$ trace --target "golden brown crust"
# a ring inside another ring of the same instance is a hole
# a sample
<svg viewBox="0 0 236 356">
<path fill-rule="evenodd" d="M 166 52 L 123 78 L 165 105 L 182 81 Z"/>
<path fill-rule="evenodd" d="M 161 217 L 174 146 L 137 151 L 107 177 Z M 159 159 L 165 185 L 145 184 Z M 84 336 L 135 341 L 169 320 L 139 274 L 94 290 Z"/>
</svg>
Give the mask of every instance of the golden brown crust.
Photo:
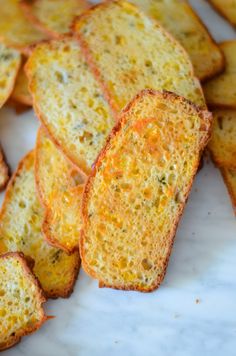
<svg viewBox="0 0 236 356">
<path fill-rule="evenodd" d="M 236 23 L 234 23 L 222 12 L 221 8 L 217 6 L 217 5 L 212 2 L 214 1 L 209 0 L 208 1 L 212 7 L 216 10 L 217 13 L 221 16 L 227 21 L 234 27 L 236 27 Z M 223 5 L 226 6 L 228 5 Z"/>
<path fill-rule="evenodd" d="M 36 2 L 39 0 L 30 0 L 32 1 L 26 0 L 20 0 L 20 5 L 23 10 L 25 15 L 34 26 L 47 35 L 52 38 L 57 38 L 61 36 L 62 35 L 56 32 L 51 29 L 47 28 L 33 13 L 31 8 L 34 2 Z M 78 0 L 78 5 L 81 4 L 88 7 L 89 9 L 89 3 L 85 0 Z"/>
<path fill-rule="evenodd" d="M 10 177 L 9 176 L 9 168 L 5 160 L 3 151 L 1 147 L 0 148 L 0 191 L 4 190 L 4 189 L 8 182 Z"/>
<path fill-rule="evenodd" d="M 12 108 L 14 109 L 16 114 L 19 115 L 31 109 L 31 106 L 26 105 L 16 101 L 11 97 L 10 97 L 7 102 L 7 105 Z"/>
<path fill-rule="evenodd" d="M 7 252 L 7 253 L 0 255 L 1 260 L 2 259 L 10 257 L 9 256 L 17 258 L 20 262 L 24 269 L 26 275 L 31 279 L 32 283 L 34 283 L 37 289 L 37 293 L 39 300 L 41 303 L 41 305 L 45 303 L 47 299 L 46 298 L 44 293 L 38 280 L 32 271 L 28 264 L 27 260 L 22 252 Z M 38 330 L 47 320 L 51 318 L 50 316 L 46 316 L 43 309 L 42 310 L 42 316 L 41 320 L 32 327 L 32 326 L 27 328 L 20 333 L 7 344 L 3 347 L 1 347 L 0 352 L 10 348 L 20 342 L 22 337 L 32 333 Z"/>
<path fill-rule="evenodd" d="M 20 70 L 18 71 L 18 75 L 20 79 L 18 87 L 17 85 L 18 81 L 18 76 L 17 78 L 16 76 L 15 85 L 17 88 L 17 90 L 14 88 L 11 94 L 11 98 L 10 98 L 13 102 L 17 104 L 17 103 L 21 104 L 18 106 L 23 108 L 24 107 L 32 106 L 32 98 L 29 92 L 29 90 L 27 94 L 24 89 L 25 81 L 26 79 L 27 81 L 26 75 L 24 72 L 24 66 L 26 62 L 27 58 L 26 58 L 23 56 Z M 21 89 L 23 86 L 23 89 L 19 90 L 19 84 Z M 23 72 L 24 74 L 23 78 L 22 79 Z"/>
<path fill-rule="evenodd" d="M 106 83 L 102 80 L 102 76 L 99 69 L 95 63 L 89 47 L 86 42 L 83 38 L 76 30 L 76 23 L 85 19 L 98 8 L 106 8 L 111 3 L 118 3 L 123 4 L 118 0 L 106 0 L 105 2 L 96 4 L 80 15 L 75 18 L 72 24 L 71 29 L 77 38 L 81 46 L 81 48 L 88 63 L 103 92 L 104 96 L 109 104 L 112 110 L 114 117 L 117 117 L 119 115 L 120 109 L 115 101 L 112 97 L 110 93 Z M 188 60 L 191 67 L 191 71 L 190 75 L 194 78 L 198 80 L 194 74 L 194 69 L 192 64 L 189 58 L 189 56 L 185 49 L 178 43 L 182 50 L 183 54 Z M 176 43 L 176 39 L 168 32 L 158 24 L 156 24 L 156 28 L 162 28 L 162 30 L 165 34 L 172 42 Z M 202 88 L 200 88 L 203 99 L 204 95 Z M 203 109 L 207 108 L 203 104 Z"/>
<path fill-rule="evenodd" d="M 235 104 L 228 104 L 217 102 L 219 103 L 211 102 L 209 98 L 207 98 L 207 105 L 210 109 L 214 110 L 215 109 L 236 109 L 236 101 Z M 235 43 L 235 40 L 228 40 L 218 43 L 221 49 L 228 45 L 228 44 Z M 214 83 L 214 76 L 213 78 L 209 78 L 209 83 L 210 81 L 211 83 L 211 79 Z M 225 59 L 225 68 L 223 69 L 226 69 L 227 64 Z M 224 75 L 224 71 L 222 74 L 223 75 Z M 207 83 L 208 81 L 206 81 L 206 85 Z M 221 73 L 219 73 L 220 76 Z M 216 78 L 218 77 L 216 76 L 215 76 Z"/>
<path fill-rule="evenodd" d="M 195 176 L 201 159 L 201 154 L 209 139 L 212 123 L 212 115 L 208 111 L 204 111 L 186 99 L 170 92 L 165 91 L 161 92 L 149 89 L 145 89 L 138 94 L 122 111 L 120 115 L 117 123 L 111 132 L 103 148 L 97 158 L 92 169 L 92 171 L 85 185 L 82 204 L 82 208 L 83 226 L 79 243 L 82 265 L 84 269 L 91 277 L 99 280 L 99 287 L 105 287 L 123 290 L 134 290 L 144 292 L 150 292 L 158 288 L 164 278 L 167 268 L 174 240 L 175 234 L 187 200 Z M 207 133 L 204 138 L 200 143 L 200 152 L 196 166 L 193 173 L 192 178 L 189 184 L 189 188 L 185 197 L 185 203 L 179 211 L 175 221 L 173 221 L 173 225 L 168 237 L 167 238 L 169 245 L 167 256 L 162 275 L 156 280 L 150 288 L 141 288 L 140 286 L 120 285 L 110 285 L 100 280 L 94 271 L 90 268 L 86 262 L 84 245 L 85 231 L 88 219 L 87 205 L 92 184 L 98 170 L 102 163 L 107 151 L 109 150 L 111 141 L 121 130 L 127 120 L 126 115 L 135 104 L 136 101 L 146 94 L 153 95 L 160 95 L 171 100 L 179 100 L 180 102 L 187 103 L 200 115 L 202 122 L 201 130 Z"/>
<path fill-rule="evenodd" d="M 45 293 L 47 298 L 54 299 L 62 298 L 66 299 L 70 297 L 74 290 L 76 280 L 77 280 L 80 269 L 81 264 L 80 255 L 78 251 L 73 252 L 76 253 L 78 253 L 78 260 L 77 258 L 75 265 L 74 263 L 73 273 L 71 273 L 71 279 L 67 286 L 65 287 L 63 292 L 60 292 L 60 294 L 56 292 Z"/>
<path fill-rule="evenodd" d="M 227 188 L 228 190 L 229 195 L 232 203 L 233 209 L 233 210 L 236 217 L 236 193 L 233 188 L 231 183 L 228 178 L 228 171 L 229 171 L 230 173 L 231 169 L 226 167 L 221 167 L 220 170 Z M 236 176 L 236 170 L 234 170 L 235 174 Z"/>
<path fill-rule="evenodd" d="M 12 95 L 13 103 L 15 100 L 15 102 L 20 104 L 22 108 L 25 107 L 26 107 L 26 111 L 28 106 L 29 110 L 30 109 L 32 105 L 32 99 L 28 96 L 21 94 L 22 95 L 17 94 L 19 95 Z"/>
</svg>

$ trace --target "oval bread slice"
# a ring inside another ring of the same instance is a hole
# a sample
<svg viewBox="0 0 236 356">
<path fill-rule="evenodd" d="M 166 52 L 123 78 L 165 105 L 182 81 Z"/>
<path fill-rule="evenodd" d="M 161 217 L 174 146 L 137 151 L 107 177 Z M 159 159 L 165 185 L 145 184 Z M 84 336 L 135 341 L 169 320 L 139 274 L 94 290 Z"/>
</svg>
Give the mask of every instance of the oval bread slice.
<svg viewBox="0 0 236 356">
<path fill-rule="evenodd" d="M 56 147 L 46 134 L 44 129 L 40 128 L 38 132 L 35 155 L 35 170 L 36 186 L 40 197 L 46 211 L 43 226 L 43 231 L 48 242 L 57 247 L 63 249 L 70 254 L 74 249 L 78 248 L 81 225 L 82 225 L 81 206 L 84 178 L 79 173 Z"/>
<path fill-rule="evenodd" d="M 201 80 L 205 80 L 216 75 L 224 69 L 224 59 L 223 54 L 198 16 L 186 0 L 163 0 L 159 1 L 153 0 L 132 0 L 131 2 L 139 7 L 149 16 L 160 23 L 165 28 L 181 43 L 188 53 L 193 64 L 196 76 Z"/>
<path fill-rule="evenodd" d="M 15 174 L 9 184 L 7 190 L 0 216 L 0 252 L 10 252 L 19 251 L 24 253 L 26 257 L 33 259 L 35 263 L 33 271 L 39 280 L 47 296 L 51 298 L 62 297 L 68 297 L 72 291 L 76 280 L 80 264 L 80 259 L 78 251 L 69 256 L 63 251 L 59 249 L 51 247 L 45 240 L 41 231 L 44 217 L 44 210 L 41 206 L 36 193 L 34 171 L 34 151 L 32 151 L 20 162 Z"/>
<path fill-rule="evenodd" d="M 209 138 L 212 118 L 209 112 L 199 110 L 183 98 L 168 92 L 163 93 L 147 90 L 142 92 L 131 102 L 123 112 L 117 125 L 113 130 L 104 148 L 101 152 L 85 187 L 82 206 L 83 226 L 80 247 L 83 268 L 91 276 L 99 280 L 100 285 L 117 289 L 134 290 L 147 292 L 153 290 L 159 286 L 164 277 L 176 229 L 198 167 L 201 154 Z"/>
<path fill-rule="evenodd" d="M 207 103 L 211 108 L 220 107 L 232 109 L 236 109 L 236 41 L 227 41 L 219 44 L 225 56 L 226 64 L 225 71 L 221 74 L 212 79 L 205 83 L 203 87 Z"/>
<path fill-rule="evenodd" d="M 29 52 L 29 46 L 41 41 L 46 38 L 45 35 L 35 28 L 28 20 L 25 16 L 20 6 L 20 0 L 0 0 L 1 15 L 0 28 L 0 37 L 1 41 L 7 45 L 16 49 L 27 55 Z"/>
<path fill-rule="evenodd" d="M 36 26 L 50 36 L 56 37 L 60 34 L 66 33 L 70 31 L 70 26 L 75 16 L 80 14 L 84 11 L 90 7 L 86 0 L 35 0 L 31 1 L 27 0 L 22 0 L 21 5 L 27 18 Z"/>
<path fill-rule="evenodd" d="M 1 108 L 10 96 L 13 90 L 16 78 L 20 67 L 21 61 L 21 56 L 18 51 L 15 50 L 10 48 L 1 43 L 0 44 L 0 108 Z"/>
<path fill-rule="evenodd" d="M 74 23 L 73 29 L 79 40 L 89 63 L 93 69 L 96 76 L 101 83 L 113 109 L 119 113 L 122 108 L 141 90 L 147 88 L 159 90 L 169 90 L 183 96 L 197 104 L 205 106 L 204 99 L 199 81 L 194 77 L 192 64 L 187 54 L 180 44 L 159 25 L 148 17 L 135 6 L 127 2 L 118 0 L 99 4 L 93 7 L 80 16 Z"/>
<path fill-rule="evenodd" d="M 35 331 L 40 328 L 43 323 L 48 319 L 44 312 L 42 305 L 46 300 L 37 280 L 32 273 L 27 264 L 24 255 L 16 252 L 17 253 L 7 253 L 0 256 L 0 280 L 1 278 L 0 292 L 0 352 L 11 347 L 20 341 L 21 337 Z"/>
<path fill-rule="evenodd" d="M 68 158 L 86 174 L 90 172 L 91 167 L 103 145 L 110 131 L 114 124 L 114 120 L 110 109 L 102 94 L 100 87 L 96 81 L 87 64 L 82 54 L 77 40 L 70 37 L 64 37 L 57 40 L 47 42 L 37 46 L 30 57 L 26 65 L 26 70 L 29 81 L 29 88 L 33 98 L 33 105 L 37 115 L 47 130 L 56 145 L 58 145 Z"/>
</svg>

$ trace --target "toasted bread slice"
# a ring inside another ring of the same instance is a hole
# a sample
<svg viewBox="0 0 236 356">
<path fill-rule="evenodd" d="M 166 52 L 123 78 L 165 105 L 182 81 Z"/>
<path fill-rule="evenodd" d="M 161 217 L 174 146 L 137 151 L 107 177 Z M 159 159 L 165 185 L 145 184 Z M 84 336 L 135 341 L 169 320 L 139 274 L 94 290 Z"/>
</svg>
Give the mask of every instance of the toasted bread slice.
<svg viewBox="0 0 236 356">
<path fill-rule="evenodd" d="M 206 144 L 210 134 L 211 114 L 206 111 L 202 111 L 183 98 L 169 92 L 163 93 L 147 90 L 142 92 L 131 102 L 123 112 L 117 125 L 113 130 L 104 148 L 101 152 L 85 187 L 82 206 L 83 224 L 80 246 L 83 267 L 88 274 L 100 281 L 100 285 L 120 289 L 146 291 L 151 291 L 158 287 L 164 277 L 176 229 L 192 184 L 193 179 L 198 167 L 201 153 Z"/>
<path fill-rule="evenodd" d="M 222 169 L 221 167 L 221 172 L 228 190 L 232 203 L 235 215 L 236 215 L 236 170 L 228 168 L 223 167 Z"/>
<path fill-rule="evenodd" d="M 35 162 L 35 172 L 36 184 L 41 200 L 45 207 L 46 211 L 43 226 L 43 230 L 48 242 L 57 247 L 64 249 L 66 252 L 71 253 L 74 249 L 78 248 L 80 231 L 82 223 L 81 212 L 80 214 L 84 179 L 80 174 L 63 155 L 56 147 L 46 134 L 42 127 L 40 127 L 37 138 Z"/>
<path fill-rule="evenodd" d="M 7 47 L 5 45 L 0 43 L 0 108 L 1 108 L 10 96 L 13 90 L 15 82 L 20 66 L 21 61 L 21 57 L 18 51 L 15 50 Z"/>
<path fill-rule="evenodd" d="M 89 8 L 89 5 L 86 0 L 32 0 L 22 0 L 21 5 L 23 9 L 25 14 L 32 23 L 36 26 L 42 31 L 51 36 L 56 37 L 60 34 L 63 34 L 69 32 L 71 23 L 76 15 L 80 15 L 82 12 Z"/>
<path fill-rule="evenodd" d="M 114 124 L 114 120 L 108 104 L 103 97 L 100 87 L 96 81 L 87 64 L 82 54 L 77 40 L 70 37 L 66 37 L 38 45 L 33 52 L 26 65 L 26 71 L 29 81 L 29 88 L 33 98 L 33 105 L 38 117 L 47 129 L 51 137 L 54 141 L 62 150 L 68 158 L 84 172 L 89 173 L 92 165 L 103 145 L 107 136 Z"/>
<path fill-rule="evenodd" d="M 208 0 L 211 5 L 227 20 L 234 26 L 236 26 L 236 0 Z"/>
<path fill-rule="evenodd" d="M 12 93 L 11 98 L 15 102 L 28 106 L 32 106 L 32 98 L 29 92 L 28 87 L 28 80 L 25 73 L 24 68 L 24 64 L 23 64 L 20 69 L 16 79 L 15 85 Z"/>
<path fill-rule="evenodd" d="M 27 264 L 23 254 L 17 253 L 8 253 L 0 256 L 0 278 L 1 282 L 0 291 L 0 351 L 4 350 L 11 347 L 20 341 L 21 337 L 37 330 L 47 319 L 42 306 L 45 301 L 45 298 L 37 280 L 32 273 Z"/>
<path fill-rule="evenodd" d="M 214 117 L 212 136 L 208 146 L 211 152 L 214 161 L 218 166 L 223 167 L 228 167 L 236 170 L 236 110 L 217 109 L 213 111 L 213 119 Z"/>
<path fill-rule="evenodd" d="M 220 44 L 220 48 L 221 48 L 225 56 L 226 64 L 226 68 L 224 72 L 218 76 L 207 82 L 204 86 L 204 91 L 206 98 L 207 104 L 212 107 L 232 108 L 236 109 L 236 41 L 228 41 Z"/>
<path fill-rule="evenodd" d="M 45 34 L 42 33 L 31 24 L 25 16 L 20 6 L 20 0 L 0 0 L 1 15 L 0 28 L 0 40 L 8 46 L 12 47 L 21 51 L 22 53 L 27 54 L 29 53 L 29 46 L 38 42 L 46 38 Z"/>
<path fill-rule="evenodd" d="M 5 187 L 9 179 L 9 169 L 4 157 L 4 154 L 0 145 L 0 191 L 2 191 Z"/>
<path fill-rule="evenodd" d="M 15 251 L 19 251 L 24 253 L 26 257 L 32 258 L 35 262 L 33 270 L 35 274 L 38 278 L 48 298 L 68 297 L 72 291 L 78 272 L 80 261 L 78 251 L 69 256 L 61 250 L 51 247 L 45 240 L 41 231 L 44 215 L 44 211 L 37 197 L 35 186 L 34 171 L 34 152 L 32 151 L 21 161 L 8 187 L 0 216 L 0 251 L 4 252 Z"/>
<path fill-rule="evenodd" d="M 204 99 L 199 81 L 194 77 L 192 65 L 186 52 L 177 41 L 173 38 L 160 26 L 150 19 L 135 6 L 127 2 L 117 0 L 96 5 L 75 20 L 73 28 L 83 48 L 88 61 L 93 69 L 95 74 L 103 86 L 108 99 L 114 110 L 118 112 L 141 90 L 147 88 L 161 90 L 169 90 L 182 95 L 197 104 L 204 105 Z"/>
<path fill-rule="evenodd" d="M 194 11 L 186 0 L 163 0 L 159 1 L 153 0 L 131 0 L 131 2 L 140 7 L 144 12 L 162 25 L 181 43 L 188 53 L 193 64 L 196 76 L 201 80 L 213 77 L 224 69 L 224 59 L 223 54 L 198 16 Z"/>
</svg>

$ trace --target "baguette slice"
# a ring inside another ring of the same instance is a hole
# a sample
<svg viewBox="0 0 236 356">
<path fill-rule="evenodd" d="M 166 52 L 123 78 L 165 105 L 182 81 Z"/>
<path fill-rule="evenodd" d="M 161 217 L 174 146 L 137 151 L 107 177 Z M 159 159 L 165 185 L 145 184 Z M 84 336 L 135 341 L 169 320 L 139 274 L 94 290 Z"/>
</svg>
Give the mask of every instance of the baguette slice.
<svg viewBox="0 0 236 356">
<path fill-rule="evenodd" d="M 51 298 L 62 297 L 68 297 L 72 291 L 78 273 L 80 262 L 79 253 L 77 252 L 69 256 L 61 250 L 54 248 L 47 244 L 41 231 L 44 215 L 44 210 L 41 206 L 36 193 L 34 175 L 34 152 L 32 151 L 20 162 L 17 170 L 8 187 L 0 216 L 0 252 L 10 252 L 19 251 L 24 253 L 26 257 L 33 259 L 35 263 L 33 270 L 39 280 L 46 295 Z"/>
<path fill-rule="evenodd" d="M 223 73 L 204 84 L 204 91 L 206 98 L 207 104 L 212 107 L 220 107 L 232 109 L 236 109 L 236 41 L 231 40 L 233 41 L 229 41 L 221 43 L 220 46 L 225 56 L 226 64 L 226 69 Z"/>
<path fill-rule="evenodd" d="M 0 108 L 2 107 L 9 97 L 14 87 L 15 82 L 20 66 L 21 61 L 21 57 L 19 53 L 15 50 L 7 47 L 3 44 L 0 43 Z"/>
<path fill-rule="evenodd" d="M 5 187 L 9 179 L 9 169 L 4 157 L 4 154 L 0 145 L 0 191 L 2 191 Z"/>
<path fill-rule="evenodd" d="M 231 169 L 229 168 L 223 167 L 222 169 L 221 167 L 221 172 L 228 190 L 232 203 L 232 204 L 235 216 L 236 214 L 236 170 Z"/>
<path fill-rule="evenodd" d="M 28 20 L 24 15 L 22 10 L 20 6 L 20 0 L 0 0 L 1 15 L 0 28 L 0 40 L 6 44 L 6 45 L 17 49 L 26 55 L 29 54 L 29 48 L 31 45 L 41 41 L 41 40 L 45 39 L 45 35 L 35 28 Z"/>
<path fill-rule="evenodd" d="M 211 5 L 227 20 L 234 26 L 236 26 L 236 0 L 208 0 Z"/>
<path fill-rule="evenodd" d="M 21 5 L 26 17 L 36 26 L 42 31 L 48 35 L 56 38 L 59 34 L 63 34 L 69 32 L 71 23 L 76 15 L 80 15 L 84 11 L 90 7 L 86 0 L 32 0 L 22 0 Z"/>
<path fill-rule="evenodd" d="M 93 69 L 95 74 L 103 86 L 108 99 L 114 110 L 118 112 L 141 90 L 147 88 L 159 90 L 170 90 L 187 98 L 197 104 L 204 105 L 204 99 L 199 81 L 194 77 L 192 65 L 186 52 L 177 41 L 173 38 L 160 26 L 150 19 L 135 6 L 127 2 L 117 0 L 96 5 L 75 20 L 73 28 L 83 48 L 88 61 Z"/>
<path fill-rule="evenodd" d="M 1 281 L 0 292 L 0 352 L 11 347 L 20 341 L 21 337 L 35 331 L 40 328 L 43 323 L 48 319 L 44 312 L 42 305 L 46 300 L 36 278 L 34 276 L 28 266 L 24 257 L 24 255 L 16 252 L 17 253 L 8 253 L 0 256 L 0 277 Z"/>
<path fill-rule="evenodd" d="M 236 170 L 236 110 L 228 110 L 218 109 L 213 111 L 213 119 L 214 117 L 212 136 L 208 146 L 211 152 L 214 162 L 220 167 L 227 167 Z"/>
<path fill-rule="evenodd" d="M 40 197 L 46 211 L 43 226 L 43 231 L 48 242 L 53 245 L 64 250 L 69 253 L 78 248 L 80 232 L 82 221 L 80 210 L 81 210 L 81 205 L 84 179 L 80 174 L 61 153 L 56 147 L 46 134 L 44 128 L 40 128 L 38 133 L 36 146 L 35 169 L 36 186 Z"/>
<path fill-rule="evenodd" d="M 149 16 L 160 23 L 164 27 L 181 43 L 188 53 L 193 64 L 196 76 L 202 81 L 212 77 L 221 72 L 224 68 L 224 59 L 223 54 L 198 16 L 194 11 L 186 0 L 163 0 L 159 1 L 153 0 L 132 0 L 131 2 L 138 6 Z"/>
<path fill-rule="evenodd" d="M 21 67 L 17 76 L 15 84 L 14 89 L 11 95 L 11 99 L 15 102 L 22 104 L 26 106 L 32 106 L 32 98 L 29 92 L 28 87 L 28 80 L 25 73 L 24 68 L 24 63 Z"/>
<path fill-rule="evenodd" d="M 164 277 L 173 243 L 175 232 L 199 164 L 201 153 L 209 138 L 212 115 L 206 111 L 202 111 L 183 98 L 169 92 L 159 92 L 147 90 L 140 93 L 124 110 L 117 125 L 113 130 L 104 148 L 101 152 L 85 187 L 82 206 L 83 224 L 80 246 L 83 267 L 89 275 L 99 280 L 101 286 L 127 290 L 151 291 L 159 286 Z"/>
<path fill-rule="evenodd" d="M 33 98 L 33 105 L 38 117 L 47 130 L 56 145 L 64 152 L 66 156 L 86 174 L 90 172 L 92 165 L 104 143 L 106 138 L 114 124 L 114 120 L 110 109 L 102 94 L 99 86 L 89 68 L 82 54 L 77 40 L 67 36 L 57 40 L 51 41 L 38 45 L 33 52 L 26 65 L 26 71 L 29 81 L 29 88 Z"/>
</svg>

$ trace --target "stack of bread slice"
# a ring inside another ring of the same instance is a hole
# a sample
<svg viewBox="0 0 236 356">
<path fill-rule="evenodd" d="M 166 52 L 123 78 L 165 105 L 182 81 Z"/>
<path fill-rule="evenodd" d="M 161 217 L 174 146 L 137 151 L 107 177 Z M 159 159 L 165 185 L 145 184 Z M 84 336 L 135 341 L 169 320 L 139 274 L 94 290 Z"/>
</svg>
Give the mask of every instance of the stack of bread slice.
<svg viewBox="0 0 236 356">
<path fill-rule="evenodd" d="M 214 119 L 212 138 L 208 146 L 212 155 L 214 161 L 221 171 L 229 192 L 235 213 L 236 213 L 236 92 L 235 88 L 236 80 L 236 76 L 235 72 L 236 68 L 236 41 L 228 41 L 220 44 L 220 47 L 224 53 L 226 62 L 226 68 L 223 73 L 209 81 L 204 86 L 204 90 L 208 104 L 212 108 Z"/>
</svg>

